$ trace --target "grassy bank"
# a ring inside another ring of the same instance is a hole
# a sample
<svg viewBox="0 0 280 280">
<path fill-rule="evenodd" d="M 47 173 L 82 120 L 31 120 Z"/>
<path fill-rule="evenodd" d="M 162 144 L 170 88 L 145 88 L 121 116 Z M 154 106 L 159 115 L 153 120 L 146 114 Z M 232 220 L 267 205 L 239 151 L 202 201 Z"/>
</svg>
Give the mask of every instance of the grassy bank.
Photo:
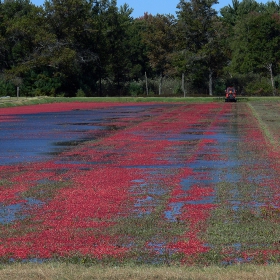
<svg viewBox="0 0 280 280">
<path fill-rule="evenodd" d="M 182 97 L 77 97 L 73 98 L 61 97 L 19 97 L 21 98 L 13 97 L 5 97 L 7 98 L 0 97 L 0 108 L 7 107 L 11 107 L 25 105 L 30 105 L 50 103 L 69 102 L 179 102 L 194 103 L 217 102 L 224 102 L 224 97 L 188 97 L 184 98 Z M 280 101 L 280 97 L 240 97 L 237 102 L 258 101 L 263 101 L 267 102 Z"/>
<path fill-rule="evenodd" d="M 0 107 L 10 107 L 24 105 L 42 104 L 47 103 L 71 102 L 125 102 L 123 103 L 130 102 L 188 102 L 211 102 L 216 100 L 215 98 L 207 97 L 189 97 L 185 98 L 175 97 L 76 97 L 72 98 L 62 97 L 37 97 L 29 98 L 23 97 L 19 98 L 13 97 L 8 98 L 0 98 Z"/>
<path fill-rule="evenodd" d="M 261 266 L 249 265 L 240 265 L 225 267 L 219 267 L 215 266 L 209 267 L 168 267 L 141 266 L 113 267 L 93 266 L 87 267 L 83 265 L 77 265 L 61 263 L 31 264 L 32 263 L 22 264 L 17 263 L 12 265 L 2 266 L 0 270 L 0 279 L 27 280 L 43 280 L 64 279 L 71 280 L 77 279 L 81 280 L 90 279 L 130 280 L 157 279 L 165 280 L 169 279 L 175 280 L 179 279 L 200 280 L 235 280 L 237 279 L 242 280 L 279 279 L 280 279 L 280 265 Z"/>
<path fill-rule="evenodd" d="M 276 101 L 278 102 L 271 103 L 265 102 L 260 102 L 250 103 L 249 106 L 252 111 L 253 114 L 258 121 L 261 128 L 267 139 L 274 148 L 279 149 L 280 143 L 280 123 L 279 108 L 280 100 Z"/>
</svg>

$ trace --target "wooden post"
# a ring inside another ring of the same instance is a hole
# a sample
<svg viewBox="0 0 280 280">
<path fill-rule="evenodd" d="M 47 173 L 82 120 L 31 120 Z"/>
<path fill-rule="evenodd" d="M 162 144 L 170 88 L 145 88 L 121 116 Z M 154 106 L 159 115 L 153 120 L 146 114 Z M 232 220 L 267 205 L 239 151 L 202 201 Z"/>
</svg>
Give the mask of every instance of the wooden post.
<svg viewBox="0 0 280 280">
<path fill-rule="evenodd" d="M 273 95 L 274 97 L 276 92 L 274 78 L 272 68 L 272 63 L 271 63 L 269 64 L 268 64 L 267 68 L 268 68 L 270 75 L 271 83 L 273 91 Z"/>
<path fill-rule="evenodd" d="M 17 101 L 19 97 L 19 93 L 20 89 L 19 91 L 19 86 L 17 86 Z"/>
<path fill-rule="evenodd" d="M 181 88 L 183 92 L 184 97 L 186 97 L 185 81 L 185 75 L 186 74 L 182 73 L 182 76 L 181 83 L 182 81 Z"/>
<path fill-rule="evenodd" d="M 213 89 L 212 91 L 213 83 L 213 72 L 211 68 L 209 68 L 209 95 L 212 96 L 213 94 Z"/>
<path fill-rule="evenodd" d="M 146 93 L 148 96 L 148 83 L 147 74 L 145 70 L 145 75 L 146 89 Z"/>
<path fill-rule="evenodd" d="M 161 72 L 159 82 L 159 95 L 163 94 L 162 93 L 162 87 L 163 79 L 163 75 Z"/>
</svg>

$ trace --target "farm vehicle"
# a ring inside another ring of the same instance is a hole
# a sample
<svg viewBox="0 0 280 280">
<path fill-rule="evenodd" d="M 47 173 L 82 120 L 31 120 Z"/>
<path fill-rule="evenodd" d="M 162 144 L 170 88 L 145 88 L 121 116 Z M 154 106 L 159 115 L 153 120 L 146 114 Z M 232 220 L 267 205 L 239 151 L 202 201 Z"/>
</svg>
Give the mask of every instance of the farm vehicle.
<svg viewBox="0 0 280 280">
<path fill-rule="evenodd" d="M 227 87 L 227 89 L 225 91 L 226 94 L 225 98 L 225 102 L 235 102 L 237 101 L 236 96 L 236 91 L 234 87 Z"/>
</svg>

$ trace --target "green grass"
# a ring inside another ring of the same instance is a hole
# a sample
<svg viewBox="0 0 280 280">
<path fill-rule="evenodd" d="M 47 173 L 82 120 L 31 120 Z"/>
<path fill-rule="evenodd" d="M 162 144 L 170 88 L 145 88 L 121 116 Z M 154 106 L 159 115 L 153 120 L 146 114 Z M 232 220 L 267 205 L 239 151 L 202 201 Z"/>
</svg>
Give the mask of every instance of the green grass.
<svg viewBox="0 0 280 280">
<path fill-rule="evenodd" d="M 274 147 L 277 144 L 271 131 L 265 122 L 262 118 L 263 117 L 259 114 L 260 110 L 256 110 L 252 104 L 248 104 L 248 105 L 252 111 L 252 113 L 258 121 L 260 127 L 267 138 L 271 143 Z"/>
<path fill-rule="evenodd" d="M 32 198 L 37 199 L 43 201 L 47 201 L 53 198 L 59 189 L 67 187 L 71 187 L 69 186 L 69 182 L 61 182 L 57 181 L 59 182 L 51 182 L 38 184 L 37 186 L 29 188 L 29 189 L 25 191 L 20 193 L 20 196 L 23 198 Z"/>
<path fill-rule="evenodd" d="M 212 102 L 214 99 L 210 97 L 189 97 L 185 98 L 175 97 L 75 97 L 71 98 L 61 97 L 47 97 L 21 98 L 17 99 L 16 97 L 13 97 L 9 99 L 0 99 L 0 107 L 11 107 L 23 105 L 31 105 L 51 103 L 72 102 L 119 102 L 123 103 L 132 102 L 173 102 L 171 103 L 178 102 Z"/>
<path fill-rule="evenodd" d="M 280 107 L 280 101 L 276 99 L 276 101 L 272 103 L 262 102 L 258 102 L 250 103 L 248 104 L 250 108 L 252 111 L 252 113 L 257 120 L 259 124 L 259 125 L 267 139 L 274 148 L 279 148 L 280 144 L 280 133 L 279 135 L 280 127 L 280 113 L 279 115 Z"/>
<path fill-rule="evenodd" d="M 0 107 L 12 107 L 24 105 L 31 105 L 51 103 L 72 102 L 124 102 L 122 103 L 131 102 L 169 102 L 173 103 L 176 102 L 195 103 L 218 102 L 224 102 L 224 97 L 177 97 L 75 97 L 71 98 L 63 97 L 47 97 L 41 96 L 43 97 L 19 97 L 21 98 L 13 97 L 5 99 L 0 99 Z M 237 102 L 258 101 L 267 102 L 271 102 L 280 101 L 280 97 L 239 97 Z"/>
<path fill-rule="evenodd" d="M 153 280 L 157 279 L 166 280 L 234 280 L 259 280 L 263 279 L 274 280 L 280 279 L 280 265 L 259 266 L 251 265 L 239 265 L 224 267 L 215 266 L 207 267 L 195 267 L 173 266 L 150 266 L 146 265 L 138 266 L 131 265 L 125 266 L 109 266 L 105 267 L 100 265 L 94 265 L 90 266 L 51 262 L 42 264 L 22 263 L 16 263 L 8 265 L 1 265 L 0 270 L 0 280 L 5 280 L 9 279 L 18 280 L 76 280 L 90 280 L 94 279 L 103 280 Z"/>
<path fill-rule="evenodd" d="M 129 246 L 129 244 L 134 243 L 131 251 L 127 257 L 127 262 L 132 261 L 136 263 L 151 263 L 160 262 L 158 263 L 180 262 L 182 256 L 177 254 L 169 254 L 168 250 L 165 250 L 163 246 L 161 249 L 161 253 L 156 256 L 153 249 L 148 248 L 147 244 L 158 246 L 156 244 L 165 244 L 176 241 L 176 237 L 180 236 L 187 230 L 187 226 L 183 223 L 171 222 L 162 218 L 161 214 L 154 213 L 141 217 L 128 217 L 121 220 L 110 230 L 110 233 L 116 236 L 120 236 L 120 241 L 123 246 Z"/>
<path fill-rule="evenodd" d="M 269 200 L 270 194 L 270 190 L 252 183 L 241 182 L 237 183 L 222 182 L 216 185 L 216 202 L 218 207 L 212 211 L 211 216 L 208 221 L 207 230 L 201 234 L 201 238 L 211 245 L 210 252 L 206 253 L 203 257 L 202 263 L 210 264 L 214 263 L 218 263 L 229 256 L 229 251 L 233 257 L 232 261 L 243 254 L 252 251 L 260 251 L 269 249 L 273 250 L 278 248 L 280 232 L 280 226 L 279 221 L 280 217 L 280 213 L 273 209 L 266 210 L 260 206 L 264 204 Z M 261 257 L 254 257 L 254 262 L 266 262 L 267 260 Z M 269 256 L 268 259 L 272 262 L 278 262 L 277 257 Z"/>
<path fill-rule="evenodd" d="M 273 219 L 267 219 L 259 214 L 252 213 L 251 209 L 242 208 L 234 211 L 229 208 L 225 207 L 223 208 L 219 208 L 211 214 L 216 218 L 210 219 L 210 223 L 207 232 L 208 242 L 215 246 L 224 245 L 226 246 L 235 244 L 239 244 L 243 246 L 243 249 L 250 248 L 250 246 L 254 246 L 254 248 L 266 248 L 270 247 L 273 248 L 278 241 L 279 243 L 280 229 L 280 225 L 276 223 Z"/>
<path fill-rule="evenodd" d="M 0 187 L 9 188 L 13 186 L 13 184 L 7 179 L 0 179 Z"/>
</svg>

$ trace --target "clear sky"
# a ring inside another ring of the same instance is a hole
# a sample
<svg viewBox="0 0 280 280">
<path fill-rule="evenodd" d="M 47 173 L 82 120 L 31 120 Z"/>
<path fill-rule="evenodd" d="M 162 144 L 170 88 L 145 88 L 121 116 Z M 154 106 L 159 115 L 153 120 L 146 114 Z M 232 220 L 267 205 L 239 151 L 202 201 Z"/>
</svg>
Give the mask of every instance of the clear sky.
<svg viewBox="0 0 280 280">
<path fill-rule="evenodd" d="M 176 7 L 177 5 L 180 1 L 178 0 L 117 0 L 118 7 L 126 3 L 128 4 L 130 8 L 134 8 L 133 9 L 132 17 L 136 18 L 142 16 L 146 12 L 153 15 L 160 14 L 172 14 L 176 15 L 176 11 L 178 11 Z M 217 11 L 221 10 L 219 9 L 228 5 L 232 5 L 232 0 L 220 0 L 218 4 L 213 6 Z M 45 0 L 31 0 L 32 3 L 38 6 L 43 5 L 44 1 Z M 264 0 L 260 0 L 257 2 L 267 2 Z"/>
<path fill-rule="evenodd" d="M 178 11 L 177 6 L 180 1 L 181 0 L 117 0 L 118 6 L 122 5 L 126 2 L 129 6 L 129 7 L 134 9 L 132 16 L 135 18 L 141 16 L 146 12 L 147 12 L 153 15 L 160 14 L 172 14 L 176 15 L 176 11 Z M 220 0 L 218 5 L 214 5 L 213 7 L 218 11 L 220 10 L 219 9 L 232 3 L 232 0 Z"/>
</svg>

